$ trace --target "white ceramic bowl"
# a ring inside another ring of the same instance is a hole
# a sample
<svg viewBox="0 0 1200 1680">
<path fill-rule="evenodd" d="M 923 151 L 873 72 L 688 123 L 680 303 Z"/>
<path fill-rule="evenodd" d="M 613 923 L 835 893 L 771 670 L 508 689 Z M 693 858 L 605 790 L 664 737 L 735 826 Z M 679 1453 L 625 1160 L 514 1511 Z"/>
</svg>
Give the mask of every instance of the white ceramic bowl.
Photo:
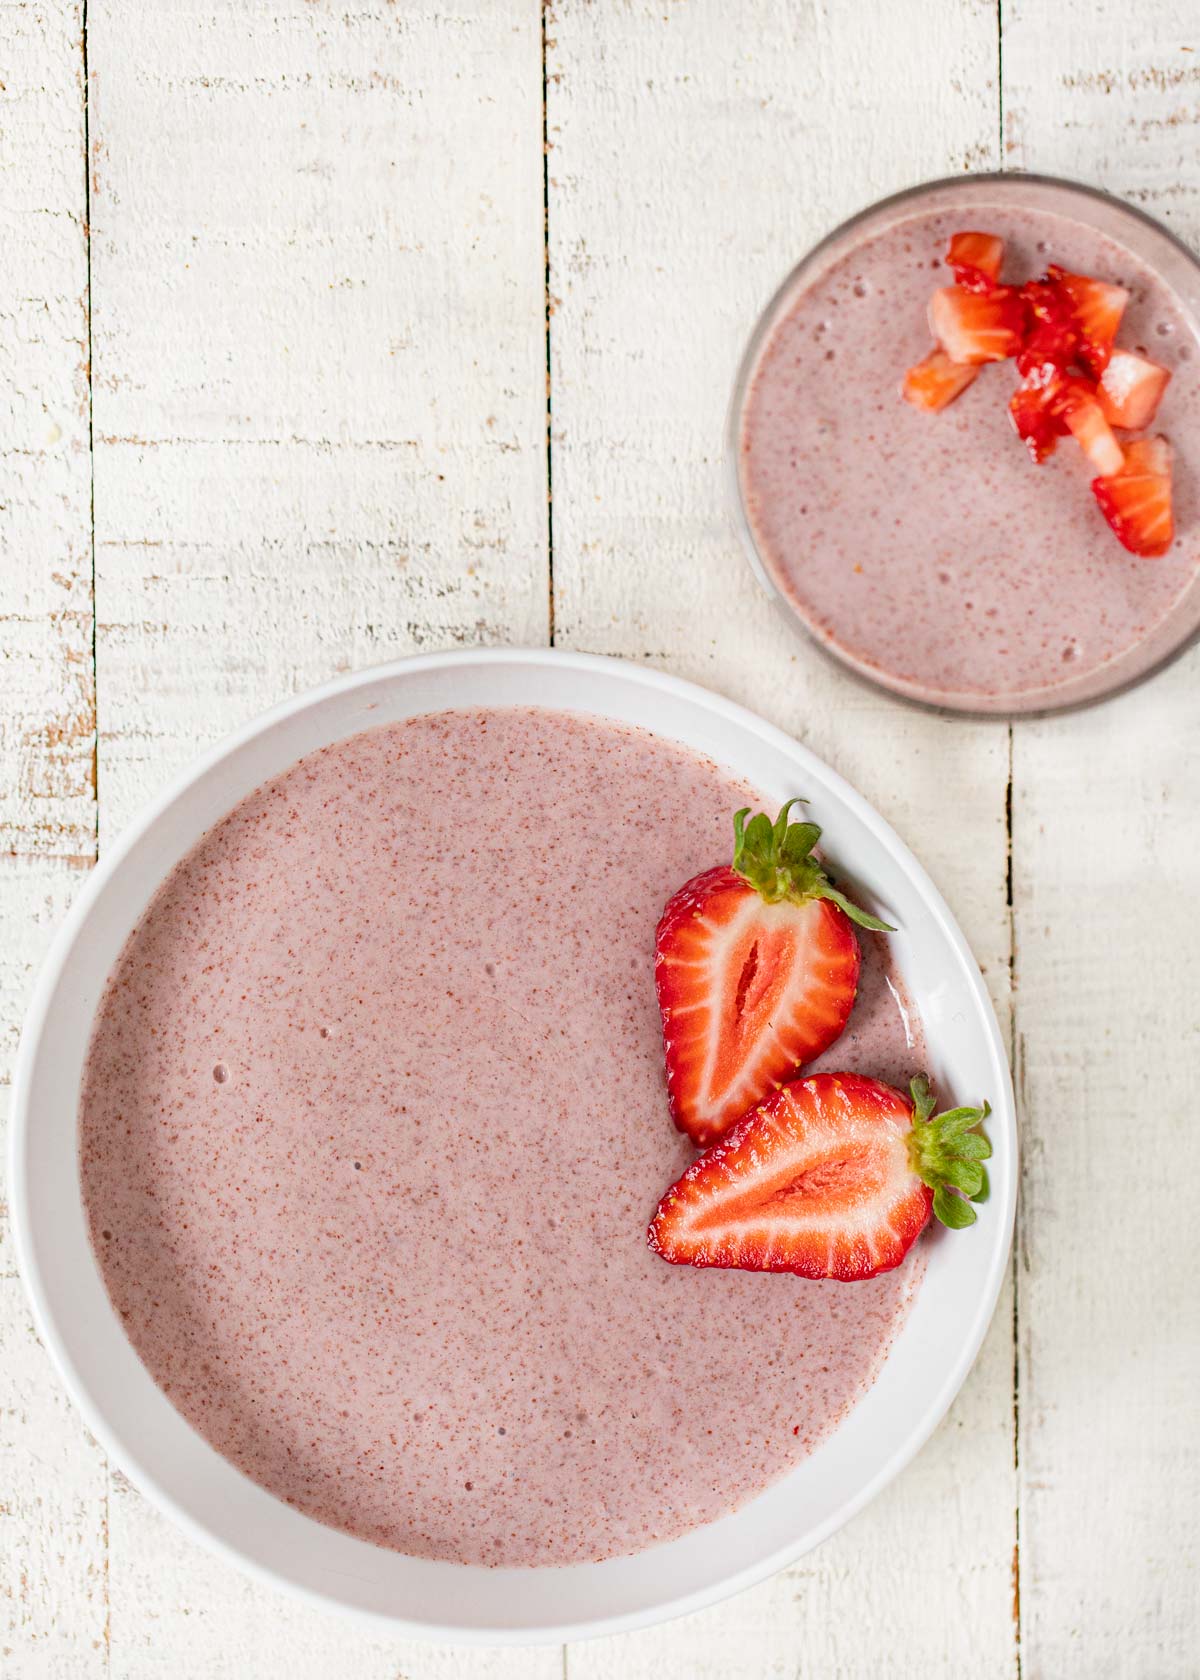
<svg viewBox="0 0 1200 1680">
<path fill-rule="evenodd" d="M 834 1532 L 901 1470 L 943 1417 L 975 1358 L 1001 1288 L 1013 1221 L 1017 1164 L 1014 1114 L 1006 1056 L 984 985 L 961 933 L 928 877 L 890 828 L 842 779 L 795 741 L 741 708 L 690 684 L 616 660 L 541 650 L 432 654 L 351 676 L 282 704 L 207 755 L 143 814 L 104 858 L 73 907 L 37 982 L 18 1059 L 10 1175 L 16 1250 L 40 1331 L 89 1427 L 140 1489 L 190 1533 L 259 1578 L 396 1632 L 450 1641 L 512 1643 L 557 1641 L 628 1629 L 700 1607 L 768 1576 Z M 77 1166 L 77 1106 L 92 1018 L 107 975 L 158 882 L 205 831 L 237 802 L 306 753 L 373 725 L 445 708 L 524 703 L 594 713 L 644 726 L 709 755 L 761 790 L 769 806 L 802 792 L 864 892 L 894 913 L 896 957 L 925 1024 L 935 1078 L 945 1095 L 992 1102 L 991 1194 L 974 1228 L 948 1238 L 927 1234 L 928 1274 L 878 1379 L 839 1429 L 794 1471 L 732 1515 L 633 1557 L 560 1568 L 494 1570 L 405 1557 L 324 1527 L 275 1499 L 218 1456 L 175 1411 L 142 1366 L 111 1307 L 88 1242 Z"/>
</svg>

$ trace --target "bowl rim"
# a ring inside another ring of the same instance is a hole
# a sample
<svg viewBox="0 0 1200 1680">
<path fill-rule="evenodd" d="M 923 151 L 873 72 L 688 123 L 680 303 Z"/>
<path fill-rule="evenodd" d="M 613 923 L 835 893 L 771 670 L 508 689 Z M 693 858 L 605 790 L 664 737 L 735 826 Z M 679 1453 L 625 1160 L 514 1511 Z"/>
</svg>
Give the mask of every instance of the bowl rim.
<svg viewBox="0 0 1200 1680">
<path fill-rule="evenodd" d="M 1200 277 L 1200 255 L 1163 222 L 1117 194 L 1072 178 L 1025 170 L 992 170 L 929 178 L 874 200 L 833 226 L 792 264 L 760 310 L 740 354 L 725 414 L 723 453 L 727 503 L 739 542 L 759 586 L 790 629 L 830 663 L 861 686 L 915 710 L 938 716 L 1011 726 L 1014 722 L 1064 716 L 1112 702 L 1163 673 L 1200 643 L 1200 623 L 1146 668 L 1095 694 L 1025 707 L 1008 704 L 992 707 L 922 697 L 894 684 L 817 634 L 776 583 L 759 548 L 747 509 L 739 467 L 741 418 L 757 362 L 785 302 L 804 275 L 838 242 L 879 216 L 930 193 L 998 189 L 1006 194 L 1027 187 L 1063 191 L 1118 212 L 1168 244 Z"/>
<path fill-rule="evenodd" d="M 253 1579 L 379 1634 L 448 1644 L 510 1646 L 554 1644 L 637 1630 L 706 1608 L 775 1575 L 845 1525 L 911 1462 L 945 1416 L 971 1370 L 993 1317 L 1009 1264 L 1019 1172 L 1017 1124 L 1008 1053 L 979 966 L 942 895 L 901 837 L 847 781 L 801 742 L 747 708 L 694 682 L 622 658 L 550 648 L 463 649 L 421 654 L 350 672 L 290 697 L 255 716 L 188 763 L 132 820 L 96 864 L 60 926 L 42 963 L 26 1011 L 15 1065 L 7 1163 L 11 1202 L 10 1222 L 18 1267 L 39 1336 L 66 1391 L 108 1458 L 125 1472 L 148 1501 L 195 1541 Z M 700 705 L 774 746 L 817 764 L 829 785 L 890 853 L 923 897 L 939 931 L 959 957 L 996 1074 L 989 1130 L 1011 1162 L 1002 1197 L 990 1201 L 991 1254 L 969 1327 L 933 1396 L 885 1464 L 822 1522 L 729 1576 L 639 1609 L 531 1629 L 427 1622 L 347 1604 L 334 1590 L 317 1590 L 247 1555 L 193 1513 L 148 1470 L 94 1401 L 51 1308 L 27 1213 L 32 1076 L 36 1054 L 60 977 L 103 888 L 138 842 L 187 790 L 237 749 L 273 725 L 328 698 L 416 672 L 466 665 L 518 665 L 612 672 L 626 681 Z"/>
</svg>

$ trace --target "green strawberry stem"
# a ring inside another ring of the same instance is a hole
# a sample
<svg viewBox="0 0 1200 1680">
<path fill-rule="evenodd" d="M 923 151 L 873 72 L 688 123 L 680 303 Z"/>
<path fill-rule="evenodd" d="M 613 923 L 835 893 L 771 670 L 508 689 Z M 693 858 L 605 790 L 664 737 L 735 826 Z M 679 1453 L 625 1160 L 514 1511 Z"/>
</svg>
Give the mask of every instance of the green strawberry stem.
<svg viewBox="0 0 1200 1680">
<path fill-rule="evenodd" d="M 875 931 L 896 931 L 893 927 L 852 904 L 831 882 L 820 862 L 812 854 L 822 832 L 816 823 L 788 823 L 790 807 L 804 800 L 792 799 L 785 803 L 773 824 L 764 812 L 754 815 L 747 825 L 748 806 L 734 815 L 735 845 L 732 867 L 770 904 L 786 899 L 799 904 L 818 898 L 830 900 L 860 927 Z"/>
<path fill-rule="evenodd" d="M 910 1084 L 914 1115 L 908 1143 L 909 1158 L 913 1170 L 934 1193 L 933 1211 L 942 1224 L 957 1230 L 973 1224 L 977 1216 L 970 1202 L 982 1200 L 986 1192 L 986 1174 L 982 1162 L 992 1155 L 989 1140 L 975 1130 L 991 1112 L 986 1100 L 981 1108 L 958 1107 L 934 1116 L 935 1102 L 925 1075 L 917 1075 Z"/>
</svg>

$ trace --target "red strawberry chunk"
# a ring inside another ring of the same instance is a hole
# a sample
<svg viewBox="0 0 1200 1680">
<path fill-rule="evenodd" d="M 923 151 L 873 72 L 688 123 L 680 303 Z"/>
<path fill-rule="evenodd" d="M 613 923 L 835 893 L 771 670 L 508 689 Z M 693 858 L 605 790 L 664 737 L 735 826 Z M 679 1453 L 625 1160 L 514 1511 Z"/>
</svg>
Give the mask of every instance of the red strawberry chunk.
<svg viewBox="0 0 1200 1680">
<path fill-rule="evenodd" d="M 989 292 L 997 286 L 1004 253 L 1004 242 L 997 236 L 976 231 L 961 231 L 954 234 L 950 240 L 945 260 L 953 270 L 956 283 L 965 290 L 978 293 Z"/>
<path fill-rule="evenodd" d="M 1066 433 L 1067 426 L 1062 407 L 1062 399 L 1068 384 L 1068 378 L 1052 359 L 1027 368 L 1024 380 L 1010 400 L 1009 412 L 1017 433 L 1025 443 L 1035 463 L 1040 463 L 1053 452 L 1058 438 Z"/>
<path fill-rule="evenodd" d="M 865 1279 L 898 1266 L 936 1210 L 943 1222 L 956 1227 L 974 1222 L 974 1212 L 950 1187 L 976 1195 L 983 1185 L 981 1162 L 990 1152 L 985 1139 L 967 1134 L 987 1111 L 959 1109 L 931 1120 L 933 1104 L 923 1080 L 913 1081 L 912 1099 L 877 1081 L 852 1073 L 831 1073 L 796 1080 L 773 1093 L 690 1166 L 662 1198 L 648 1232 L 649 1247 L 670 1263 L 792 1273 L 810 1278 Z"/>
<path fill-rule="evenodd" d="M 1080 337 L 1079 356 L 1097 379 L 1106 368 L 1129 295 L 1123 287 L 1067 271 L 1053 264 L 1048 271 L 1047 279 L 1069 298 Z"/>
<path fill-rule="evenodd" d="M 1021 347 L 1025 324 L 1024 304 L 1012 288 L 997 288 L 986 294 L 970 293 L 955 285 L 935 290 L 929 304 L 929 320 L 932 333 L 953 361 L 970 365 L 999 361 L 1016 355 Z"/>
<path fill-rule="evenodd" d="M 1109 476 L 1120 472 L 1124 461 L 1124 454 L 1104 415 L 1093 386 L 1080 379 L 1071 379 L 1058 403 L 1067 426 L 1100 476 Z"/>
<path fill-rule="evenodd" d="M 1079 333 L 1070 299 L 1059 287 L 1043 280 L 1027 282 L 1019 291 L 1027 312 L 1028 327 L 1017 360 L 1018 371 L 1025 377 L 1045 364 L 1052 363 L 1065 370 L 1076 358 L 1079 345 Z"/>
<path fill-rule="evenodd" d="M 1165 438 L 1159 436 L 1134 441 L 1127 446 L 1122 470 L 1114 475 L 1097 477 L 1092 484 L 1093 493 L 1108 523 L 1124 547 L 1138 556 L 1157 558 L 1166 553 L 1172 543 L 1174 532 L 1171 492 L 1171 450 Z"/>
<path fill-rule="evenodd" d="M 953 362 L 942 347 L 937 346 L 921 361 L 908 370 L 902 388 L 904 399 L 915 407 L 930 412 L 938 412 L 956 399 L 978 376 L 978 366 Z"/>
<path fill-rule="evenodd" d="M 1171 375 L 1170 371 L 1148 359 L 1121 349 L 1114 349 L 1100 379 L 1097 393 L 1103 413 L 1110 424 L 1133 430 L 1139 430 L 1151 424 Z"/>
</svg>

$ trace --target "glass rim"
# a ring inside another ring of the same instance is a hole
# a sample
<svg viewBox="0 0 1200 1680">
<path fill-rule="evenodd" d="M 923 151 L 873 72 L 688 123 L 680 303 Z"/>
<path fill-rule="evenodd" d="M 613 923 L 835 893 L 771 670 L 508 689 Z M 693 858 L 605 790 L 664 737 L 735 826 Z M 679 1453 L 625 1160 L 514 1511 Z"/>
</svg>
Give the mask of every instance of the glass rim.
<svg viewBox="0 0 1200 1680">
<path fill-rule="evenodd" d="M 794 634 L 798 634 L 828 662 L 866 688 L 916 710 L 948 719 L 959 718 L 1009 725 L 1017 721 L 1068 715 L 1113 701 L 1161 674 L 1200 643 L 1200 621 L 1144 670 L 1132 674 L 1097 693 L 1024 706 L 1000 695 L 996 706 L 974 705 L 949 699 L 930 699 L 905 691 L 817 634 L 802 612 L 786 598 L 770 572 L 757 543 L 745 503 L 739 467 L 741 420 L 752 376 L 762 350 L 788 298 L 800 282 L 833 247 L 876 218 L 931 193 L 995 187 L 1006 192 L 1028 186 L 1062 192 L 1091 201 L 1134 222 L 1168 246 L 1195 274 L 1200 300 L 1200 256 L 1161 221 L 1118 195 L 1073 179 L 1033 171 L 999 170 L 929 178 L 873 201 L 833 226 L 791 266 L 758 314 L 740 356 L 726 411 L 724 445 L 726 484 L 737 535 L 759 585 Z M 1200 336 L 1200 310 L 1192 310 Z"/>
</svg>

